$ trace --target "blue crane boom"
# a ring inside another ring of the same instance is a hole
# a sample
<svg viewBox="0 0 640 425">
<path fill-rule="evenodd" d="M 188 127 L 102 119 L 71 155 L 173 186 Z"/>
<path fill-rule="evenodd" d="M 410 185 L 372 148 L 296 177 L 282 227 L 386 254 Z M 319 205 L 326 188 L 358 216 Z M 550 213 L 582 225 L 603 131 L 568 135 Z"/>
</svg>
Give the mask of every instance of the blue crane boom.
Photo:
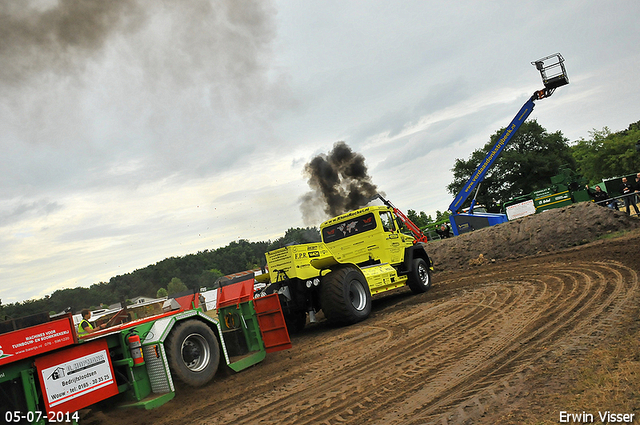
<svg viewBox="0 0 640 425">
<path fill-rule="evenodd" d="M 467 182 L 448 208 L 451 213 L 457 213 L 479 183 L 482 182 L 486 174 L 493 164 L 499 157 L 502 151 L 516 133 L 522 124 L 528 117 L 531 113 L 535 105 L 534 100 L 538 99 L 537 91 L 522 107 L 500 137 L 496 143 L 476 169 Z M 470 210 L 472 213 L 474 201 L 473 201 Z"/>
<path fill-rule="evenodd" d="M 450 217 L 453 233 L 456 235 L 483 227 L 490 226 L 508 221 L 505 214 L 478 213 L 474 214 L 475 197 L 472 201 L 467 214 L 459 212 L 463 205 L 472 193 L 484 179 L 487 172 L 500 156 L 503 150 L 517 132 L 520 127 L 532 112 L 535 105 L 535 100 L 543 99 L 552 95 L 556 88 L 569 83 L 564 64 L 564 57 L 557 53 L 532 62 L 541 74 L 544 85 L 544 89 L 536 91 L 525 103 L 491 149 L 449 206 Z"/>
</svg>

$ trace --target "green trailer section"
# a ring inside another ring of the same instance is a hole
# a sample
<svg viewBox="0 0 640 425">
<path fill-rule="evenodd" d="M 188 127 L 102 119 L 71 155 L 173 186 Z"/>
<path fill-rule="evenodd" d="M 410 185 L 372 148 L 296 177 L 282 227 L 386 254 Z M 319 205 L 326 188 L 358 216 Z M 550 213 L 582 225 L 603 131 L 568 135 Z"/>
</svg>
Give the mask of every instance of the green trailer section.
<svg viewBox="0 0 640 425">
<path fill-rule="evenodd" d="M 228 366 L 232 369 L 237 372 L 263 360 L 266 356 L 266 352 L 263 340 L 262 340 L 256 312 L 252 300 L 235 306 L 229 306 L 219 309 L 219 316 L 222 335 L 226 345 L 225 354 Z"/>
<path fill-rule="evenodd" d="M 534 204 L 536 208 L 536 212 L 541 212 L 549 209 L 567 206 L 577 202 L 589 201 L 591 199 L 586 189 L 586 180 L 569 168 L 564 168 L 559 171 L 559 174 L 551 177 L 552 186 L 543 190 L 533 192 Z"/>
<path fill-rule="evenodd" d="M 240 371 L 263 360 L 267 354 L 253 300 L 243 300 L 221 308 L 211 317 L 198 308 L 186 311 L 179 310 L 112 326 L 64 347 L 44 353 L 33 352 L 30 357 L 12 362 L 5 361 L 0 366 L 0 411 L 5 412 L 22 412 L 26 416 L 15 423 L 28 423 L 45 424 L 48 408 L 55 405 L 45 393 L 50 393 L 43 382 L 45 366 L 84 361 L 86 354 L 76 355 L 84 349 L 90 351 L 89 357 L 101 351 L 107 353 L 108 362 L 106 366 L 111 395 L 101 397 L 97 391 L 85 400 L 76 400 L 72 406 L 74 411 L 92 404 L 106 402 L 109 406 L 132 407 L 151 409 L 163 404 L 175 397 L 174 379 L 179 379 L 193 386 L 204 385 L 212 378 L 221 360 L 235 371 Z M 24 333 L 39 332 L 48 322 L 18 331 Z M 0 334 L 0 346 L 9 341 L 9 333 Z M 64 403 L 52 410 L 62 411 L 67 407 Z M 26 412 L 34 412 L 27 419 Z M 136 353 L 136 335 L 139 339 Z M 278 315 L 282 315 L 278 302 Z M 209 373 L 204 379 L 199 376 Z M 84 392 L 86 387 L 82 387 L 79 392 Z"/>
<path fill-rule="evenodd" d="M 529 201 L 533 201 L 536 213 L 542 212 L 551 209 L 564 207 L 579 202 L 590 201 L 591 199 L 586 188 L 587 181 L 572 170 L 568 168 L 562 168 L 557 175 L 551 177 L 551 185 L 547 188 L 514 198 L 503 205 L 503 211 L 506 212 L 507 207 Z"/>
<path fill-rule="evenodd" d="M 212 329 L 220 345 L 220 350 L 227 365 L 233 370 L 238 372 L 260 362 L 267 356 L 258 325 L 257 316 L 251 300 L 218 311 L 218 320 L 206 315 L 199 309 L 189 310 L 131 327 L 107 337 L 110 341 L 110 351 L 120 359 L 113 362 L 116 370 L 120 369 L 121 375 L 132 376 L 126 382 L 119 386 L 122 401 L 121 407 L 137 407 L 152 409 L 174 398 L 175 391 L 165 342 L 176 325 L 193 319 L 205 324 Z M 136 365 L 129 349 L 127 338 L 132 333 L 140 335 L 144 362 Z M 225 324 L 225 317 L 233 313 L 235 327 L 231 328 Z"/>
<path fill-rule="evenodd" d="M 503 210 L 506 214 L 507 208 L 515 205 L 533 201 L 536 213 L 555 208 L 565 207 L 574 203 L 583 202 L 589 202 L 593 200 L 586 188 L 587 181 L 572 170 L 565 168 L 560 170 L 558 175 L 552 177 L 551 180 L 552 185 L 544 189 L 514 198 L 504 203 Z M 634 182 L 636 174 L 628 175 L 606 179 L 590 188 L 593 189 L 598 186 L 609 195 L 610 198 L 618 198 L 621 196 L 620 189 L 622 182 L 622 178 L 626 177 L 629 182 Z"/>
<path fill-rule="evenodd" d="M 0 413 L 4 414 L 11 411 L 20 413 L 44 411 L 44 406 L 40 401 L 38 397 L 38 389 L 36 385 L 35 373 L 35 369 L 30 366 L 32 362 L 28 359 L 6 365 L 0 369 L 0 389 L 2 393 L 0 405 Z M 6 420 L 6 417 L 0 418 Z M 26 421 L 21 422 L 26 423 Z"/>
<path fill-rule="evenodd" d="M 533 199 L 536 212 L 541 212 L 550 209 L 562 207 L 570 205 L 573 203 L 570 192 L 566 190 L 559 192 L 555 192 L 554 188 L 549 188 L 542 190 L 533 192 Z"/>
</svg>

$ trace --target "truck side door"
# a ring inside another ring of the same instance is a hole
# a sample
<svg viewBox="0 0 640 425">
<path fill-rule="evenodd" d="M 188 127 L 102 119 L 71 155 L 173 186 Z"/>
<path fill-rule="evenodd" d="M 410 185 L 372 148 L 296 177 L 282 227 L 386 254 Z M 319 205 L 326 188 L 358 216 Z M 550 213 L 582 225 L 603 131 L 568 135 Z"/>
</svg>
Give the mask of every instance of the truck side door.
<svg viewBox="0 0 640 425">
<path fill-rule="evenodd" d="M 399 230 L 395 222 L 393 215 L 390 211 L 380 211 L 380 218 L 384 234 L 384 239 L 385 249 L 388 254 L 383 256 L 388 258 L 380 259 L 384 262 L 387 262 L 391 264 L 396 264 L 402 262 L 404 253 L 404 248 Z"/>
</svg>

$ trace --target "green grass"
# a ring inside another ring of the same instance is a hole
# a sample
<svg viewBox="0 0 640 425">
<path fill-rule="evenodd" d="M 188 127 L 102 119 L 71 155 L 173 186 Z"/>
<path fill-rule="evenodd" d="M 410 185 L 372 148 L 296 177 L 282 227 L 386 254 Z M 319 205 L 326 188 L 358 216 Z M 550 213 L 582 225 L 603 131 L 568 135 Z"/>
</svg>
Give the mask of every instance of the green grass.
<svg viewBox="0 0 640 425">
<path fill-rule="evenodd" d="M 596 240 L 605 239 L 612 239 L 620 237 L 625 235 L 631 231 L 629 230 L 623 230 L 615 232 L 607 233 L 598 237 Z"/>
</svg>

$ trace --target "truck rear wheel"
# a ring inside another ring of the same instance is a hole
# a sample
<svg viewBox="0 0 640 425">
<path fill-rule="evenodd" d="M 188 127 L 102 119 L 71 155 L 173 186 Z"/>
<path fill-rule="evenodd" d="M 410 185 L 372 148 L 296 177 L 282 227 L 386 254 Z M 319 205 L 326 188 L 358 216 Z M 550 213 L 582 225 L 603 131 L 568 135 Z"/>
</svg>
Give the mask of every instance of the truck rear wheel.
<svg viewBox="0 0 640 425">
<path fill-rule="evenodd" d="M 423 258 L 417 258 L 413 260 L 413 266 L 407 283 L 413 293 L 418 294 L 426 292 L 431 286 L 431 271 L 426 262 Z"/>
<path fill-rule="evenodd" d="M 197 320 L 188 320 L 176 324 L 166 341 L 166 351 L 170 369 L 174 377 L 188 385 L 198 387 L 206 384 L 212 379 L 218 369 L 220 354 L 218 341 L 213 331 L 205 324 Z"/>
<path fill-rule="evenodd" d="M 321 306 L 325 316 L 329 322 L 333 324 L 346 325 L 358 322 L 367 318 L 371 311 L 371 295 L 366 280 L 360 271 L 354 267 L 342 267 L 334 270 L 323 278 L 320 289 L 320 296 Z"/>
</svg>

